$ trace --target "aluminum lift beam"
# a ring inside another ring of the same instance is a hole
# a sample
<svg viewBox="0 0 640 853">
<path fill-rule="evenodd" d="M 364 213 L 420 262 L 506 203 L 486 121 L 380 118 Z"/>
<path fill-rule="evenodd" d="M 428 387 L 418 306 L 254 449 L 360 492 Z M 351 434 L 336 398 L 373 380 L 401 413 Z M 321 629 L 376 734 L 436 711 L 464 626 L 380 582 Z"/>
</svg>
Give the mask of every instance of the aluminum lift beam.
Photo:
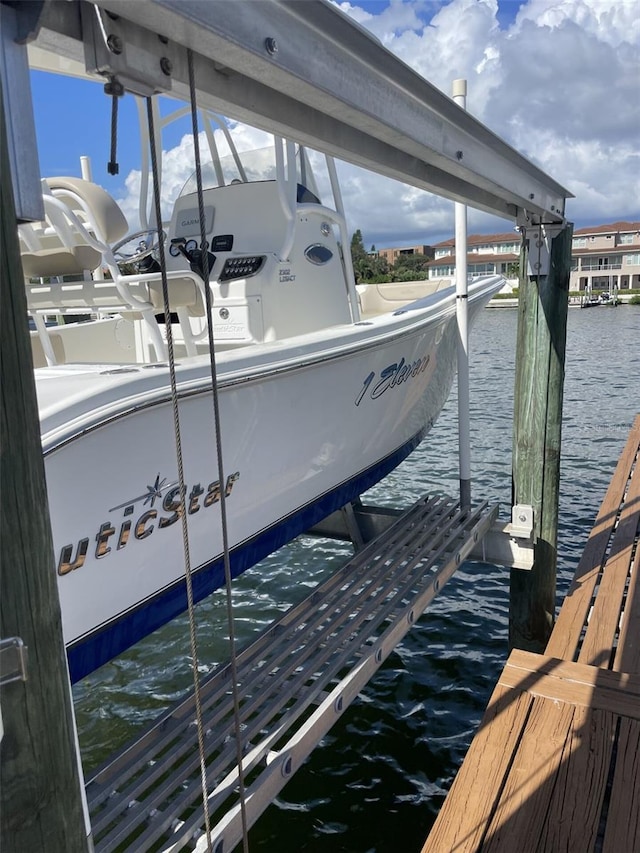
<svg viewBox="0 0 640 853">
<path fill-rule="evenodd" d="M 382 46 L 378 40 L 326 0 L 238 0 L 234 2 L 187 0 L 70 0 L 66 2 L 17 4 L 25 41 L 63 57 L 56 67 L 85 74 L 85 52 L 90 73 L 115 74 L 130 88 L 144 94 L 160 90 L 186 99 L 188 77 L 186 48 L 192 49 L 200 105 L 290 138 L 376 172 L 513 220 L 564 222 L 565 202 L 570 193 Z M 43 56 L 38 50 L 31 53 L 36 65 Z"/>
</svg>

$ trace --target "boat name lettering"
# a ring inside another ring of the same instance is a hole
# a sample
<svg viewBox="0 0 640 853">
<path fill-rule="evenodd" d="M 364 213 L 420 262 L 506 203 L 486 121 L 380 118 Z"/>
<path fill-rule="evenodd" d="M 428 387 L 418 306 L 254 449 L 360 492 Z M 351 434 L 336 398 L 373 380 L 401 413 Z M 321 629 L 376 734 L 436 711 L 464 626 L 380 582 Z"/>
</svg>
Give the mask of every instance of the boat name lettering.
<svg viewBox="0 0 640 853">
<path fill-rule="evenodd" d="M 291 268 L 281 268 L 279 271 L 279 279 L 280 283 L 292 282 L 296 280 L 296 275 L 291 273 Z"/>
<path fill-rule="evenodd" d="M 100 559 L 106 556 L 114 550 L 120 551 L 128 544 L 131 534 L 138 540 L 145 540 L 154 533 L 156 529 L 162 530 L 172 526 L 181 518 L 186 505 L 188 515 L 192 515 L 219 502 L 222 490 L 220 481 L 212 481 L 206 488 L 199 483 L 195 484 L 191 489 L 185 488 L 185 500 L 181 497 L 179 484 L 165 485 L 166 481 L 157 476 L 154 486 L 146 486 L 148 492 L 108 511 L 123 510 L 123 518 L 114 521 L 110 519 L 101 524 L 95 536 L 95 558 Z M 61 548 L 57 572 L 62 576 L 82 567 L 85 562 L 89 548 L 90 538 L 86 537 L 78 541 L 74 554 L 73 543 L 67 544 Z M 240 475 L 239 470 L 226 478 L 225 497 L 229 497 Z M 135 505 L 140 500 L 151 506 L 134 519 Z M 160 508 L 154 508 L 155 500 L 162 500 Z"/>
<path fill-rule="evenodd" d="M 378 399 L 389 389 L 397 386 L 417 376 L 425 370 L 430 360 L 430 354 L 408 363 L 403 356 L 400 361 L 389 365 L 378 373 L 371 371 L 367 376 L 355 400 L 355 405 L 359 406 L 368 391 L 371 399 Z"/>
</svg>

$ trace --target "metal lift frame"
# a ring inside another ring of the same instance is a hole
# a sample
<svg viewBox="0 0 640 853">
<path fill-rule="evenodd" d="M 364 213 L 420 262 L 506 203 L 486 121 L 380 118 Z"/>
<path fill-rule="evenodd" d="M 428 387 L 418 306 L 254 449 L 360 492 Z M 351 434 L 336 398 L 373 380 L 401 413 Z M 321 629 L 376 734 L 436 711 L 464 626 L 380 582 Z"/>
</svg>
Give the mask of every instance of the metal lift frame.
<svg viewBox="0 0 640 853">
<path fill-rule="evenodd" d="M 188 100 L 187 47 L 193 51 L 198 102 L 205 107 L 327 152 L 336 157 L 381 174 L 515 221 L 563 222 L 568 191 L 381 45 L 370 33 L 325 0 L 243 0 L 239 2 L 199 2 L 195 0 L 61 0 L 51 3 L 24 3 L 17 6 L 18 40 L 31 45 L 31 64 L 83 76 L 117 76 L 126 87 L 143 95 L 161 91 Z M 53 64 L 46 56 L 52 53 L 58 58 Z"/>
<path fill-rule="evenodd" d="M 379 539 L 373 540 L 299 604 L 294 606 L 239 654 L 237 658 L 247 818 L 249 826 L 254 823 L 371 678 L 490 527 L 498 511 L 484 504 L 472 510 L 460 507 L 448 497 L 423 498 L 401 515 Z M 194 700 L 192 694 L 160 717 L 143 734 L 86 780 L 96 852 L 114 851 L 206 849 L 206 837 L 202 835 L 201 786 L 197 733 L 193 724 Z M 212 818 L 212 850 L 230 851 L 242 838 L 233 712 L 229 699 L 230 674 L 228 665 L 217 668 L 201 685 L 209 811 Z"/>
</svg>

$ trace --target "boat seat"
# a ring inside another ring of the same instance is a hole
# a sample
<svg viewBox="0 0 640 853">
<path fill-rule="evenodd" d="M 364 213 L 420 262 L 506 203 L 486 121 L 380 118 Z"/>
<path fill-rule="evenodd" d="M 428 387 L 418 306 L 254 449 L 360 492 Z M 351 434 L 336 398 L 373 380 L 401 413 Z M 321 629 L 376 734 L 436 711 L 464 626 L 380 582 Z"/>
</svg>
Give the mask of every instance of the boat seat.
<svg viewBox="0 0 640 853">
<path fill-rule="evenodd" d="M 26 251 L 22 252 L 22 261 L 23 271 L 26 278 L 37 278 L 82 275 L 85 270 L 93 270 L 99 266 L 102 258 L 101 253 L 89 246 L 78 245 L 71 248 L 59 248 L 39 249 L 32 252 Z"/>
<path fill-rule="evenodd" d="M 101 187 L 83 179 L 57 176 L 42 181 L 45 218 L 42 222 L 20 225 L 19 232 L 28 309 L 34 318 L 46 359 L 51 365 L 65 360 L 56 348 L 55 334 L 67 338 L 76 332 L 63 327 L 54 334 L 45 327 L 42 314 L 116 313 L 131 320 L 144 319 L 157 360 L 165 360 L 166 348 L 155 317 L 163 311 L 162 279 L 159 272 L 144 272 L 128 275 L 120 270 L 111 245 L 129 232 L 127 221 L 115 200 Z M 169 302 L 171 312 L 177 312 L 188 353 L 196 354 L 196 341 L 187 318 L 205 316 L 203 288 L 197 276 L 189 270 L 176 270 L 168 272 Z M 40 354 L 34 352 L 35 361 L 41 361 Z"/>
<path fill-rule="evenodd" d="M 83 208 L 89 228 L 94 231 L 104 242 L 112 244 L 124 237 L 128 231 L 128 223 L 119 206 L 108 192 L 98 185 L 85 180 L 72 177 L 56 177 L 45 180 L 54 195 L 59 198 L 73 210 L 78 210 L 77 199 L 83 201 Z"/>
<path fill-rule="evenodd" d="M 38 278 L 81 275 L 100 266 L 103 261 L 104 248 L 123 237 L 128 231 L 127 221 L 119 207 L 110 195 L 101 187 L 86 180 L 70 177 L 56 177 L 43 180 L 43 197 L 45 205 L 45 221 L 20 226 L 19 233 L 22 245 L 22 261 L 25 278 Z M 75 227 L 73 216 L 94 240 L 88 241 L 81 228 Z"/>
</svg>

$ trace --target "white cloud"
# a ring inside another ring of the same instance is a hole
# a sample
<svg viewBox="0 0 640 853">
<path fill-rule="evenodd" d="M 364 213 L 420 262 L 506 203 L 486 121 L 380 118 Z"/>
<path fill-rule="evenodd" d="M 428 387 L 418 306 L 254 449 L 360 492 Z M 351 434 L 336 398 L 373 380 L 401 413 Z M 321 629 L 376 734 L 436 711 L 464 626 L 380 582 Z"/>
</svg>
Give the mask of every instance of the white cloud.
<svg viewBox="0 0 640 853">
<path fill-rule="evenodd" d="M 468 109 L 486 125 L 535 162 L 578 197 L 568 204 L 568 215 L 577 225 L 622 219 L 640 219 L 640 22 L 637 0 L 528 0 L 505 25 L 497 0 L 453 0 L 445 3 L 393 0 L 388 4 L 339 3 L 340 8 L 372 32 L 385 46 L 448 95 L 454 78 L 466 77 L 469 85 Z M 453 234 L 453 203 L 341 163 L 339 170 L 350 229 L 361 228 L 366 244 L 387 245 L 437 242 Z M 186 136 L 170 153 L 164 175 L 174 195 L 190 173 L 190 141 Z M 510 223 L 469 210 L 470 231 L 509 230 Z M 247 149 L 264 137 L 260 132 L 233 126 L 234 137 Z M 128 197 L 122 202 L 130 214 L 129 198 L 139 177 L 132 173 L 127 180 Z"/>
<path fill-rule="evenodd" d="M 468 109 L 495 132 L 544 169 L 577 197 L 568 202 L 567 213 L 578 225 L 621 218 L 640 219 L 640 18 L 637 0 L 532 0 L 521 5 L 515 18 L 505 29 L 500 27 L 497 0 L 453 0 L 440 6 L 430 20 L 425 17 L 420 28 L 413 19 L 405 28 L 394 23 L 391 6 L 385 15 L 357 17 L 391 50 L 445 93 L 450 93 L 453 78 L 466 77 L 469 86 Z M 405 222 L 407 212 L 402 194 L 389 198 L 385 206 L 391 221 Z M 434 204 L 427 207 L 441 211 L 440 227 L 445 225 L 446 205 Z M 405 3 L 412 12 L 429 9 L 422 3 Z M 470 222 L 482 226 L 483 216 L 470 211 Z"/>
<path fill-rule="evenodd" d="M 545 27 L 552 30 L 560 28 L 568 22 L 574 23 L 585 33 L 595 36 L 597 40 L 615 47 L 626 42 L 637 46 L 640 35 L 640 18 L 637 0 L 530 0 L 519 9 L 514 30 L 518 33 L 526 21 L 531 21 L 538 27 Z"/>
</svg>

